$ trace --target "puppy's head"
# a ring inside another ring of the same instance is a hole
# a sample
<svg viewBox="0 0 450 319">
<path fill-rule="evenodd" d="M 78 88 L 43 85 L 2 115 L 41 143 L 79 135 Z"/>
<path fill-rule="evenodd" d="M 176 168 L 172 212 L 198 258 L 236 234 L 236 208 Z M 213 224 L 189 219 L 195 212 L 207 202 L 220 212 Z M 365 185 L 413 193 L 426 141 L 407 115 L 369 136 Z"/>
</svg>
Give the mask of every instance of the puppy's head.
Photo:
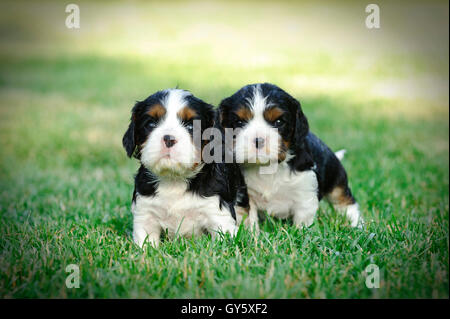
<svg viewBox="0 0 450 319">
<path fill-rule="evenodd" d="M 198 129 L 196 124 L 200 124 L 199 135 L 207 128 L 213 126 L 214 114 L 212 106 L 195 97 L 187 91 L 178 89 L 169 89 L 155 93 L 143 101 L 137 102 L 132 110 L 132 115 L 130 125 L 123 138 L 123 145 L 129 157 L 133 155 L 140 160 L 145 167 L 160 176 L 187 177 L 194 176 L 201 164 L 201 143 L 194 143 L 194 129 Z"/>
<path fill-rule="evenodd" d="M 265 163 L 269 161 L 283 162 L 300 149 L 309 130 L 308 122 L 301 109 L 300 103 L 287 93 L 275 85 L 265 83 L 248 85 L 242 88 L 233 95 L 223 100 L 219 108 L 221 123 L 223 127 L 236 129 L 234 144 L 236 160 L 242 163 Z"/>
</svg>

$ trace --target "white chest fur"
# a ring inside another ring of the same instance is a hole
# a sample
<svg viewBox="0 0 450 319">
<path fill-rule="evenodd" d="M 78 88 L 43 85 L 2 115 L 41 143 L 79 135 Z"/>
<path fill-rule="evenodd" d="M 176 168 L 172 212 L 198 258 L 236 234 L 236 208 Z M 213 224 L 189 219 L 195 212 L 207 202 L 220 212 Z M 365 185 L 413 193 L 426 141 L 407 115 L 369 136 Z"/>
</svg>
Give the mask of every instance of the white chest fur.
<svg viewBox="0 0 450 319">
<path fill-rule="evenodd" d="M 152 224 L 153 228 L 158 226 L 163 230 L 167 230 L 170 237 L 172 237 L 176 234 L 183 235 L 197 235 L 202 233 L 208 226 L 210 216 L 220 212 L 219 205 L 219 197 L 215 196 L 204 198 L 187 191 L 187 184 L 184 182 L 160 182 L 155 196 L 144 196 L 137 194 L 136 201 L 132 208 L 136 225 L 136 222 L 141 222 L 145 224 Z"/>
<path fill-rule="evenodd" d="M 244 172 L 250 198 L 259 210 L 266 210 L 268 214 L 282 218 L 285 218 L 290 216 L 300 209 L 305 208 L 311 205 L 317 206 L 317 198 L 318 184 L 315 172 L 311 170 L 302 172 L 292 172 L 286 163 L 281 163 L 274 174 L 260 174 L 259 169 L 255 168 L 245 169 Z"/>
</svg>

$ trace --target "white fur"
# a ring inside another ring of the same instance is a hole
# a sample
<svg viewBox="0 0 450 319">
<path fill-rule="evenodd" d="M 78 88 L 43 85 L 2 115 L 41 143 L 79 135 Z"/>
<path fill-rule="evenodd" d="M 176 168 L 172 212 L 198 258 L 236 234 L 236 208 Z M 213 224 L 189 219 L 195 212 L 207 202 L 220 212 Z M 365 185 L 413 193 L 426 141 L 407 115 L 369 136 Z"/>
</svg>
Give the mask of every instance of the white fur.
<svg viewBox="0 0 450 319">
<path fill-rule="evenodd" d="M 360 206 L 356 203 L 346 207 L 346 215 L 350 222 L 352 227 L 357 227 L 361 228 L 363 224 L 363 221 L 360 215 L 359 207 Z"/>
<path fill-rule="evenodd" d="M 249 196 L 251 199 L 251 205 L 249 217 L 252 221 L 256 221 L 255 216 L 257 209 L 266 210 L 268 214 L 281 218 L 293 217 L 294 222 L 298 227 L 307 226 L 312 224 L 319 205 L 318 194 L 318 184 L 315 172 L 311 170 L 300 172 L 293 172 L 289 167 L 285 161 L 279 165 L 277 173 L 271 174 L 260 174 L 258 169 L 255 167 L 245 169 L 244 172 L 247 184 Z M 256 210 L 252 206 L 256 206 Z"/>
<path fill-rule="evenodd" d="M 343 149 L 335 152 L 335 155 L 341 162 L 344 157 L 346 152 L 346 151 L 347 150 Z"/>
<path fill-rule="evenodd" d="M 191 135 L 178 118 L 177 114 L 186 104 L 185 97 L 191 94 L 187 91 L 176 89 L 167 90 L 167 95 L 162 104 L 166 109 L 166 113 L 163 119 L 151 133 L 147 141 L 145 142 L 141 152 L 141 161 L 144 166 L 157 174 L 169 172 L 178 175 L 189 177 L 191 170 L 195 163 L 199 163 L 200 152 L 193 143 Z M 163 135 L 173 135 L 178 142 L 170 149 L 170 158 L 164 157 L 163 150 Z"/>
<path fill-rule="evenodd" d="M 189 236 L 202 234 L 205 230 L 210 232 L 214 238 L 218 231 L 228 232 L 235 236 L 237 230 L 237 226 L 229 211 L 224 207 L 220 208 L 219 203 L 219 197 L 215 196 L 204 198 L 187 191 L 187 183 L 183 181 L 166 181 L 162 180 L 159 184 L 157 192 L 154 196 L 143 196 L 137 193 L 136 200 L 132 207 L 134 218 L 133 224 L 134 224 L 133 236 L 135 243 L 142 247 L 146 239 L 155 247 L 159 245 L 161 231 L 167 230 L 169 236 L 173 238 L 176 235 Z"/>
<path fill-rule="evenodd" d="M 333 205 L 338 212 L 345 215 L 350 222 L 351 227 L 355 227 L 362 228 L 364 223 L 364 222 L 361 216 L 358 203 L 353 203 L 355 204 L 340 206 L 342 205 L 333 204 Z"/>
</svg>

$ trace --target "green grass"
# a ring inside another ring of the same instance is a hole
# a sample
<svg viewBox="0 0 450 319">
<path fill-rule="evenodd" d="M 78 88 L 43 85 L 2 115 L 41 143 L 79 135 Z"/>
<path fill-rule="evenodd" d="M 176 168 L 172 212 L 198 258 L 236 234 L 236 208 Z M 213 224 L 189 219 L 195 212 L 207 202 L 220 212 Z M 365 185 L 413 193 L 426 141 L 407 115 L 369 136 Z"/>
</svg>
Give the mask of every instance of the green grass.
<svg viewBox="0 0 450 319">
<path fill-rule="evenodd" d="M 56 2 L 45 2 L 40 7 L 11 2 L 2 4 L 0 16 L 11 33 L 1 38 L 0 79 L 0 296 L 4 298 L 34 297 L 244 298 L 449 298 L 449 153 L 448 90 L 448 49 L 440 48 L 430 37 L 417 34 L 417 42 L 429 45 L 411 50 L 412 40 L 403 44 L 382 42 L 411 24 L 408 18 L 389 11 L 377 39 L 382 43 L 374 52 L 368 31 L 351 19 L 365 7 L 353 2 L 345 3 L 350 12 L 331 6 L 333 15 L 319 27 L 317 22 L 325 7 L 289 2 L 278 6 L 231 3 L 203 4 L 135 4 L 141 11 L 126 4 L 81 3 L 83 28 L 74 32 L 65 30 L 57 13 L 65 8 Z M 324 201 L 313 226 L 300 231 L 290 223 L 268 218 L 261 225 L 263 232 L 255 237 L 242 228 L 236 238 L 214 242 L 208 237 L 165 239 L 158 250 L 150 248 L 143 252 L 131 242 L 132 218 L 130 210 L 134 173 L 139 164 L 127 158 L 121 144 L 133 103 L 157 90 L 178 85 L 215 104 L 245 84 L 262 81 L 276 83 L 300 99 L 313 131 L 333 149 L 348 149 L 344 162 L 352 189 L 368 225 L 364 230 L 353 229 Z M 372 262 L 381 268 L 381 285 L 380 289 L 367 289 L 363 270 Z M 78 264 L 81 272 L 80 289 L 68 289 L 65 285 L 68 264 Z M 443 2 L 427 9 L 434 18 L 426 27 L 435 31 L 449 20 L 439 16 Z M 277 35 L 268 47 L 266 36 L 256 33 L 269 23 L 268 35 Z M 142 40 L 147 36 L 157 45 L 147 47 Z M 299 21 L 316 29 L 296 28 Z M 7 9 L 14 10 L 19 19 L 12 19 Z M 232 51 L 229 44 L 246 43 Z M 172 10 L 179 11 L 181 19 L 171 15 Z M 343 43 L 328 43 L 335 36 Z M 189 19 L 193 11 L 198 19 Z M 246 18 L 253 14 L 252 24 Z"/>
</svg>

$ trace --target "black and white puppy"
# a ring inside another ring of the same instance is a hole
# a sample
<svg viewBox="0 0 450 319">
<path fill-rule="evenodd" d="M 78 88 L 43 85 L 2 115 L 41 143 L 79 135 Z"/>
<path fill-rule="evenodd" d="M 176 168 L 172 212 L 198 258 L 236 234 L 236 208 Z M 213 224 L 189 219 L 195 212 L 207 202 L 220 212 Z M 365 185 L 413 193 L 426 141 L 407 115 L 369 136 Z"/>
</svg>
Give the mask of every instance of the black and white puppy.
<svg viewBox="0 0 450 319">
<path fill-rule="evenodd" d="M 246 211 L 242 209 L 237 210 L 238 224 L 248 212 L 246 224 L 257 228 L 258 219 L 257 210 L 265 210 L 271 215 L 283 218 L 292 217 L 295 224 L 300 227 L 312 225 L 321 199 L 325 197 L 340 211 L 345 213 L 353 227 L 360 225 L 361 220 L 358 206 L 348 185 L 347 174 L 340 161 L 324 142 L 310 132 L 307 119 L 303 113 L 299 102 L 287 93 L 275 85 L 265 83 L 245 86 L 231 96 L 222 101 L 219 108 L 221 124 L 226 128 L 238 129 L 234 137 L 234 149 L 237 162 L 241 163 L 250 201 L 250 209 Z M 260 170 L 261 163 L 266 163 L 270 160 L 278 163 L 276 171 L 269 174 L 262 174 Z"/>
<path fill-rule="evenodd" d="M 207 128 L 214 127 L 215 113 L 212 106 L 195 97 L 187 91 L 178 89 L 167 89 L 153 94 L 143 101 L 136 103 L 132 110 L 131 122 L 123 138 L 123 145 L 129 157 L 133 156 L 140 160 L 141 165 L 135 177 L 135 186 L 132 203 L 133 221 L 133 236 L 135 243 L 142 247 L 146 239 L 155 247 L 159 245 L 161 232 L 166 231 L 171 238 L 176 234 L 190 236 L 208 231 L 214 236 L 219 231 L 235 234 L 237 230 L 234 207 L 238 193 L 240 198 L 246 198 L 246 189 L 240 183 L 244 180 L 237 164 L 205 163 L 200 155 L 205 142 L 194 143 L 194 120 L 200 120 L 202 133 Z"/>
</svg>

